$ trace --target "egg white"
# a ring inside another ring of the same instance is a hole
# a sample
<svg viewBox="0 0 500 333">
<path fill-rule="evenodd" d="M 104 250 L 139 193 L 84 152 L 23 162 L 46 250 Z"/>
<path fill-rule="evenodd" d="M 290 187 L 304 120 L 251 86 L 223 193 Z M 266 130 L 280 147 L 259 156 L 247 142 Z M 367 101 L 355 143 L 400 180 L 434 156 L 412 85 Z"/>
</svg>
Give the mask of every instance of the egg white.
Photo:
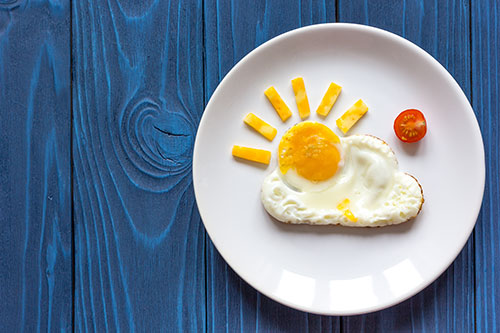
<svg viewBox="0 0 500 333">
<path fill-rule="evenodd" d="M 398 163 L 394 153 L 385 142 L 375 137 L 366 135 L 353 135 L 341 139 L 342 162 L 339 169 L 335 175 L 327 181 L 316 183 L 311 182 L 298 175 L 294 170 L 290 170 L 284 175 L 280 172 L 279 167 L 266 177 L 262 185 L 261 198 L 263 204 L 268 213 L 278 220 L 286 223 L 299 224 L 313 224 L 317 225 L 336 224 L 357 227 L 374 227 L 401 223 L 409 220 L 418 214 L 423 202 L 423 193 L 418 181 L 413 177 L 398 170 Z M 357 219 L 356 223 L 351 221 L 336 206 L 345 199 L 349 199 L 350 203 L 348 207 Z"/>
</svg>

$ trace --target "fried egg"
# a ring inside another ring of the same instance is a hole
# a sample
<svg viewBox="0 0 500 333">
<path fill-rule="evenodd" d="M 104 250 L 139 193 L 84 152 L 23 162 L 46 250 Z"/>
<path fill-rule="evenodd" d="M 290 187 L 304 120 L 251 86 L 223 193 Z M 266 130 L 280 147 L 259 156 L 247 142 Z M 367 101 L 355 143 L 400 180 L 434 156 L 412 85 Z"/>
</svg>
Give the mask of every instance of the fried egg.
<svg viewBox="0 0 500 333">
<path fill-rule="evenodd" d="M 307 121 L 295 125 L 285 133 L 280 142 L 278 150 L 278 167 L 266 177 L 262 185 L 261 200 L 268 213 L 278 220 L 285 223 L 322 225 L 335 224 L 357 227 L 370 227 L 390 225 L 405 222 L 418 215 L 424 200 L 421 186 L 414 177 L 399 170 L 395 154 L 385 142 L 373 136 L 367 135 L 356 135 L 340 138 L 328 127 L 317 122 Z"/>
</svg>

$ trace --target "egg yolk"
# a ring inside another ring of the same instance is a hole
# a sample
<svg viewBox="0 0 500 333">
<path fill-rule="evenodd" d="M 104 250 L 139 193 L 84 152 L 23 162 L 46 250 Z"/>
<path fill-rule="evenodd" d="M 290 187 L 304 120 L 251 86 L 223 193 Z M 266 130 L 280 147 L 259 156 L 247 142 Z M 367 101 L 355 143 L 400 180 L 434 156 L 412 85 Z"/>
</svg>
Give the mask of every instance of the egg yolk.
<svg viewBox="0 0 500 333">
<path fill-rule="evenodd" d="M 332 177 L 337 171 L 341 157 L 337 144 L 341 142 L 336 134 L 325 125 L 315 122 L 308 121 L 297 124 L 286 132 L 283 136 L 280 142 L 279 147 L 278 159 L 280 170 L 284 175 L 291 168 L 295 170 L 300 176 L 311 181 L 317 182 L 326 180 Z"/>
</svg>

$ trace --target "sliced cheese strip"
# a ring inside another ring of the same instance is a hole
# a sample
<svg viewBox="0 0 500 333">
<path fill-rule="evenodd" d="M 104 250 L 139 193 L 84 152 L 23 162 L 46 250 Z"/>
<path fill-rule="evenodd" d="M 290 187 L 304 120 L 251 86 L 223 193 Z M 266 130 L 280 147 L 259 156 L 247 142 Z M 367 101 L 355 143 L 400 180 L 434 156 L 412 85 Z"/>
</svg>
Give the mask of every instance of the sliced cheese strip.
<svg viewBox="0 0 500 333">
<path fill-rule="evenodd" d="M 240 146 L 234 145 L 232 151 L 232 156 L 236 157 L 264 164 L 269 164 L 271 156 L 271 152 L 270 151 Z"/>
<path fill-rule="evenodd" d="M 245 117 L 243 121 L 252 128 L 263 136 L 270 141 L 272 141 L 276 135 L 277 133 L 277 129 L 273 127 L 252 113 L 248 113 Z"/>
<path fill-rule="evenodd" d="M 349 131 L 352 126 L 368 111 L 367 105 L 360 99 L 350 108 L 338 119 L 335 121 L 338 127 L 345 135 Z"/>
<path fill-rule="evenodd" d="M 322 100 L 316 111 L 319 115 L 326 117 L 329 113 L 336 101 L 341 91 L 342 87 L 332 82 L 329 87 Z"/>
<path fill-rule="evenodd" d="M 358 219 L 354 215 L 350 209 L 348 207 L 350 203 L 350 200 L 347 198 L 345 199 L 337 205 L 337 209 L 343 212 L 343 215 L 348 219 L 353 222 L 356 222 Z"/>
<path fill-rule="evenodd" d="M 294 91 L 296 103 L 297 105 L 300 118 L 303 120 L 309 117 L 310 113 L 310 109 L 308 99 L 306 92 L 304 81 L 302 77 L 299 77 L 292 80 L 292 86 Z"/>
<path fill-rule="evenodd" d="M 289 118 L 291 117 L 292 113 L 286 104 L 282 99 L 276 90 L 273 86 L 270 86 L 265 92 L 266 97 L 267 97 L 275 109 L 282 121 L 284 122 Z"/>
<path fill-rule="evenodd" d="M 354 215 L 351 211 L 350 209 L 346 209 L 343 213 L 343 215 L 347 218 L 352 222 L 357 222 L 358 219 Z"/>
</svg>

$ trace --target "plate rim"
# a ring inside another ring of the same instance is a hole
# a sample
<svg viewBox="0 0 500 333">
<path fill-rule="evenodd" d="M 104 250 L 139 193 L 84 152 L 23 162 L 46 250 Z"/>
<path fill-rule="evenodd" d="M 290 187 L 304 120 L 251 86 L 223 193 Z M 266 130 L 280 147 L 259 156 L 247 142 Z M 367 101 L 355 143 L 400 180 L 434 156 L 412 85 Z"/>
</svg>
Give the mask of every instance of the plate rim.
<svg viewBox="0 0 500 333">
<path fill-rule="evenodd" d="M 232 67 L 218 84 L 205 107 L 197 129 L 192 156 L 192 176 L 195 199 L 202 223 L 214 246 L 226 263 L 242 279 L 258 292 L 279 303 L 297 310 L 313 314 L 333 316 L 348 316 L 365 314 L 389 308 L 403 302 L 419 293 L 439 278 L 453 263 L 464 248 L 477 222 L 482 205 L 485 190 L 486 168 L 484 142 L 478 121 L 471 103 L 456 80 L 442 64 L 425 50 L 409 40 L 392 32 L 376 27 L 354 23 L 342 23 L 337 22 L 316 24 L 298 28 L 285 32 L 274 37 L 251 50 Z M 200 195 L 197 186 L 197 166 L 199 162 L 197 158 L 197 148 L 199 144 L 199 136 L 204 126 L 205 115 L 213 102 L 214 98 L 222 88 L 227 80 L 250 58 L 265 48 L 269 47 L 283 39 L 312 30 L 320 30 L 323 29 L 352 29 L 363 32 L 374 33 L 379 36 L 389 38 L 418 53 L 429 61 L 438 70 L 443 73 L 458 95 L 466 101 L 469 110 L 467 114 L 479 141 L 481 160 L 480 168 L 481 174 L 481 194 L 473 205 L 475 220 L 469 227 L 463 238 L 446 264 L 429 278 L 418 285 L 395 297 L 391 301 L 370 306 L 361 307 L 357 310 L 332 311 L 316 309 L 311 306 L 303 306 L 283 299 L 272 293 L 260 289 L 257 284 L 249 281 L 247 276 L 243 275 L 235 268 L 236 264 L 228 261 L 226 257 L 219 249 L 218 242 L 214 238 L 204 220 L 204 214 L 200 208 L 199 201 Z"/>
</svg>

